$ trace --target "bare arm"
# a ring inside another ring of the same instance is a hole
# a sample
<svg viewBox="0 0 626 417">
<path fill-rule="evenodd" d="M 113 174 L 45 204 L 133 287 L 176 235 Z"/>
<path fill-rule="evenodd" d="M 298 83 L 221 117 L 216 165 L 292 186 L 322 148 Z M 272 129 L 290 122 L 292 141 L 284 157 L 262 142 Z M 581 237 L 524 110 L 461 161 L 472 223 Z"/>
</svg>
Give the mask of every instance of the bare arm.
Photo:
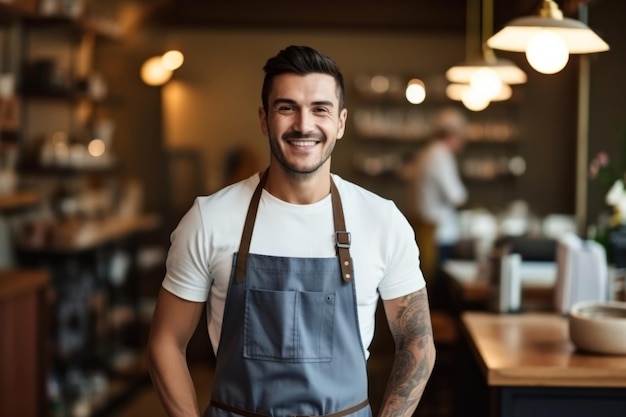
<svg viewBox="0 0 626 417">
<path fill-rule="evenodd" d="M 394 362 L 385 392 L 379 417 L 410 417 L 418 405 L 432 371 L 435 359 L 435 353 L 428 301 L 426 289 L 424 288 L 418 291 L 405 296 L 383 302 L 390 330 L 396 345 Z"/>
<path fill-rule="evenodd" d="M 148 357 L 152 381 L 159 397 L 170 417 L 182 416 L 189 417 L 200 416 L 195 389 L 189 371 L 186 358 L 186 351 L 187 345 L 195 330 L 204 308 L 203 303 L 190 302 L 179 298 L 166 290 L 161 289 L 151 327 L 148 345 Z"/>
</svg>

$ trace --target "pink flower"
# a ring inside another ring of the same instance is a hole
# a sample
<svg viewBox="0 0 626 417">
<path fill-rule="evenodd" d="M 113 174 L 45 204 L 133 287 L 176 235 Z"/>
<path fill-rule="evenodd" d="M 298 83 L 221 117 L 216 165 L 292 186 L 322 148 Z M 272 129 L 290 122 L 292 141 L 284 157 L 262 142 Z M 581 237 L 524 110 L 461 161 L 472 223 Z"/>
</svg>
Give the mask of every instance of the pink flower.
<svg viewBox="0 0 626 417">
<path fill-rule="evenodd" d="M 596 155 L 595 159 L 601 168 L 603 166 L 608 166 L 609 162 L 609 157 L 607 153 L 602 151 Z"/>
</svg>

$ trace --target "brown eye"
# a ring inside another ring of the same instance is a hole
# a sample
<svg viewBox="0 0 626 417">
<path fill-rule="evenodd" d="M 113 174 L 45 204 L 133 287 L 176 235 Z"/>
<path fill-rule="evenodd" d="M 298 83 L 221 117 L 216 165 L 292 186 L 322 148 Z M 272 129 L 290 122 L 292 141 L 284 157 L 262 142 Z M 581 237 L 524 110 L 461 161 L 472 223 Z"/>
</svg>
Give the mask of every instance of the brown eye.
<svg viewBox="0 0 626 417">
<path fill-rule="evenodd" d="M 289 113 L 295 111 L 295 108 L 292 106 L 285 105 L 277 108 L 277 111 L 280 113 Z"/>
</svg>

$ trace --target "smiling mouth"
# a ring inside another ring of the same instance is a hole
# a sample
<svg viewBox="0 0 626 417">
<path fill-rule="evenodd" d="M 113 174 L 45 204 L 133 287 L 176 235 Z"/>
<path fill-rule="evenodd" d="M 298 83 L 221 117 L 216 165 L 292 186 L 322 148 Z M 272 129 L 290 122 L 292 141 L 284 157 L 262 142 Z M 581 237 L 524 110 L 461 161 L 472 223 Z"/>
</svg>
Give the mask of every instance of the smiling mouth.
<svg viewBox="0 0 626 417">
<path fill-rule="evenodd" d="M 287 142 L 291 145 L 299 147 L 310 147 L 314 146 L 319 142 L 315 140 L 290 140 Z"/>
</svg>

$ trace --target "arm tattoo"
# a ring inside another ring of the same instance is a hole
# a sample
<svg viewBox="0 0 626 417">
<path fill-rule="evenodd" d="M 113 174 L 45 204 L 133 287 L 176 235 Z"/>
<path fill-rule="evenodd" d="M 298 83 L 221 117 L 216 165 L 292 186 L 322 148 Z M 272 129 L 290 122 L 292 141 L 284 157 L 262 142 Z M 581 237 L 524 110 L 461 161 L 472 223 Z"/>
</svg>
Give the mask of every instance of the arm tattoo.
<svg viewBox="0 0 626 417">
<path fill-rule="evenodd" d="M 394 363 L 388 383 L 384 398 L 381 416 L 388 417 L 410 416 L 413 412 L 419 401 L 434 364 L 434 351 L 431 325 L 427 295 L 424 289 L 403 297 L 395 317 L 389 320 L 389 327 L 396 344 L 396 350 Z"/>
</svg>

